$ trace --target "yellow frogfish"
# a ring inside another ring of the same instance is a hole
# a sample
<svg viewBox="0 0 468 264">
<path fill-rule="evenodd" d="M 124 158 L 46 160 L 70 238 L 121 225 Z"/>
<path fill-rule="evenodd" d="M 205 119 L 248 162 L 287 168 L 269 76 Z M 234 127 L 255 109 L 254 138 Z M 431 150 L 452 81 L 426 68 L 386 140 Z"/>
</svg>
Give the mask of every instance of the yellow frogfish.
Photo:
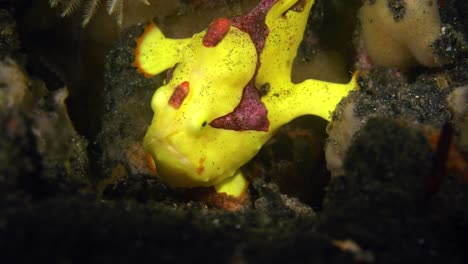
<svg viewBox="0 0 468 264">
<path fill-rule="evenodd" d="M 151 101 L 154 116 L 144 138 L 143 147 L 151 156 L 159 177 L 171 187 L 214 187 L 217 192 L 239 197 L 246 188 L 247 182 L 239 168 L 253 158 L 265 142 L 273 136 L 279 127 L 299 116 L 306 115 L 317 115 L 327 120 L 341 99 L 358 86 L 354 78 L 347 84 L 339 84 L 310 79 L 298 84 L 291 83 L 292 65 L 302 38 L 314 0 L 262 0 L 257 6 L 247 13 L 238 17 L 217 19 L 204 31 L 185 39 L 168 39 L 153 22 L 138 40 L 138 45 L 135 52 L 135 64 L 145 76 L 152 76 L 168 70 L 165 84 L 157 89 Z"/>
</svg>

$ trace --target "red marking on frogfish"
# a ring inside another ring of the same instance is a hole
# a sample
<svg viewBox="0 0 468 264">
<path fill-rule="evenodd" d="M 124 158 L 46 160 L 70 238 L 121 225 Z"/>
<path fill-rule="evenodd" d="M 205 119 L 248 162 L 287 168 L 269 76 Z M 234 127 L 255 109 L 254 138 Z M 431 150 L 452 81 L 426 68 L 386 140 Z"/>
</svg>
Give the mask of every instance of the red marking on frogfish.
<svg viewBox="0 0 468 264">
<path fill-rule="evenodd" d="M 156 171 L 156 166 L 152 157 L 151 154 L 147 153 L 146 154 L 146 158 L 148 165 L 151 170 L 151 171 L 155 173 Z"/>
<path fill-rule="evenodd" d="M 216 20 L 210 25 L 203 39 L 203 45 L 206 47 L 214 47 L 226 36 L 229 31 L 230 27 L 230 20 L 226 18 L 221 18 Z"/>
<path fill-rule="evenodd" d="M 188 81 L 184 81 L 178 86 L 176 88 L 170 98 L 168 102 L 169 104 L 170 105 L 176 109 L 180 108 L 181 105 L 188 94 L 189 92 L 189 83 Z"/>
<path fill-rule="evenodd" d="M 259 93 L 254 84 L 254 80 L 251 80 L 248 85 L 244 88 L 242 97 L 238 106 L 234 110 L 234 111 L 224 116 L 217 118 L 210 122 L 210 125 L 215 128 L 225 129 L 239 131 L 251 130 L 262 131 L 268 131 L 269 127 L 269 121 L 267 117 L 268 112 L 260 97 Z"/>
<path fill-rule="evenodd" d="M 258 54 L 260 54 L 264 47 L 266 39 L 269 33 L 269 29 L 265 23 L 265 19 L 268 12 L 272 7 L 278 0 L 262 0 L 256 7 L 246 14 L 231 19 L 232 25 L 249 34 L 251 38 L 255 45 Z"/>
<path fill-rule="evenodd" d="M 204 156 L 203 154 L 202 156 L 199 160 L 199 166 L 197 168 L 197 172 L 199 175 L 203 173 L 204 169 L 203 163 L 205 162 L 206 158 L 205 154 Z"/>
</svg>

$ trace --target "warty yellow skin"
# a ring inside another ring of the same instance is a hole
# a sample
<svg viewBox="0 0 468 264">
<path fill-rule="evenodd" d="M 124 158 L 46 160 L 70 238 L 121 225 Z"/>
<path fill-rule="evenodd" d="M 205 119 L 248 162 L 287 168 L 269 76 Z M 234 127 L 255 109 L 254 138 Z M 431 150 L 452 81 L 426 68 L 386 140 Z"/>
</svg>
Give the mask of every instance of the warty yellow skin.
<svg viewBox="0 0 468 264">
<path fill-rule="evenodd" d="M 240 167 L 249 161 L 260 149 L 265 142 L 274 135 L 278 128 L 295 118 L 306 114 L 317 115 L 329 121 L 330 114 L 343 97 L 356 87 L 354 78 L 347 84 L 339 84 L 309 79 L 299 84 L 293 84 L 290 77 L 293 63 L 306 26 L 308 15 L 314 1 L 306 0 L 302 9 L 297 11 L 290 9 L 299 0 L 278 0 L 267 13 L 265 22 L 269 29 L 264 48 L 260 55 L 260 65 L 255 80 L 256 89 L 269 86 L 269 90 L 261 99 L 267 110 L 270 124 L 267 131 L 248 130 L 240 131 L 210 127 L 210 122 L 233 111 L 239 105 L 243 89 L 255 74 L 258 56 L 255 46 L 248 34 L 231 25 L 228 34 L 214 47 L 206 47 L 201 43 L 207 31 L 199 33 L 188 39 L 166 39 L 157 27 L 150 27 L 140 40 L 136 55 L 136 62 L 140 70 L 147 75 L 155 75 L 177 64 L 170 81 L 156 90 L 151 102 L 154 115 L 152 122 L 144 138 L 144 148 L 152 157 L 156 166 L 158 176 L 171 187 L 205 187 L 214 186 L 218 192 L 223 192 L 238 197 L 245 189 L 247 183 L 240 171 Z M 177 86 L 186 81 L 190 82 L 190 90 L 178 109 L 173 107 L 167 103 Z"/>
</svg>

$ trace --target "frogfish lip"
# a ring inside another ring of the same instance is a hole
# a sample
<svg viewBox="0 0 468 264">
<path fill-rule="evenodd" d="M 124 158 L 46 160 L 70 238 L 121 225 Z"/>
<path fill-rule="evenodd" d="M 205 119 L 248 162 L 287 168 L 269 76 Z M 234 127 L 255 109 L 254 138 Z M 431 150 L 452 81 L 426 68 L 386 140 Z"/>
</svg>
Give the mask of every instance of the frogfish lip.
<svg viewBox="0 0 468 264">
<path fill-rule="evenodd" d="M 171 142 L 170 138 L 151 138 L 149 141 L 145 142 L 145 147 L 152 156 L 156 166 L 157 175 L 167 184 L 172 187 L 197 187 L 206 185 L 197 173 L 197 166 L 185 155 L 178 150 Z"/>
</svg>

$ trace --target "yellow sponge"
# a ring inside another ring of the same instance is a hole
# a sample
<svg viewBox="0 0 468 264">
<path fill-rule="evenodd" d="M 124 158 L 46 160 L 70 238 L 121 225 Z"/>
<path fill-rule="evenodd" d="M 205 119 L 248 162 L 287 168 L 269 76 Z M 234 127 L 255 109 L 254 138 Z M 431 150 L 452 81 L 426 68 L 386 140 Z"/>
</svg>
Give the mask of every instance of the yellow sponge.
<svg viewBox="0 0 468 264">
<path fill-rule="evenodd" d="M 438 38 L 441 26 L 437 3 L 435 0 L 377 0 L 373 1 L 367 1 L 359 11 L 359 17 L 361 21 L 362 29 L 362 37 L 366 48 L 373 62 L 379 65 L 389 67 L 395 67 L 405 69 L 418 64 L 429 67 L 435 67 L 437 64 L 430 45 Z"/>
</svg>

